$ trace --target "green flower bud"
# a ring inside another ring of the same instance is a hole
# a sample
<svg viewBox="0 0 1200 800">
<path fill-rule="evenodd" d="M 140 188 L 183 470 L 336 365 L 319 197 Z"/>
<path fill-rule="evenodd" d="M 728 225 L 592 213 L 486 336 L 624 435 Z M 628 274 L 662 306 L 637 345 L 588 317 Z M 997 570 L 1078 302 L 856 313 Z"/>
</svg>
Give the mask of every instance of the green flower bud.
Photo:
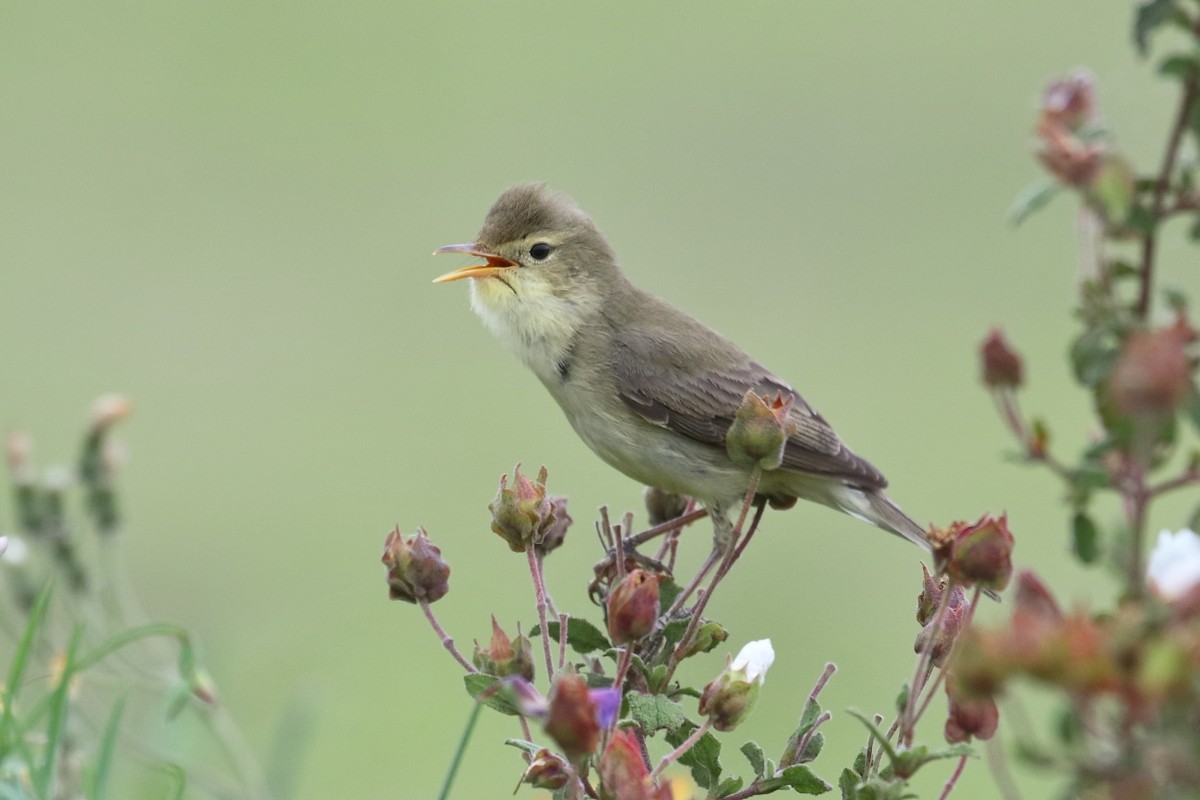
<svg viewBox="0 0 1200 800">
<path fill-rule="evenodd" d="M 767 670 L 775 658 L 769 638 L 748 643 L 719 676 L 705 687 L 699 702 L 699 713 L 707 715 L 716 731 L 731 731 L 748 716 L 756 701 Z"/>
<path fill-rule="evenodd" d="M 787 417 L 794 402 L 794 395 L 783 396 L 778 393 L 773 400 L 760 396 L 751 389 L 745 396 L 725 437 L 727 452 L 736 463 L 751 467 L 758 466 L 765 470 L 777 469 L 781 464 L 787 439 L 795 430 L 795 424 Z"/>
<path fill-rule="evenodd" d="M 522 553 L 531 545 L 540 545 L 555 522 L 554 504 L 546 495 L 547 470 L 541 467 L 536 483 L 520 473 L 518 464 L 514 469 L 513 477 L 514 487 L 508 488 L 508 475 L 502 475 L 497 496 L 489 506 L 492 516 L 492 530 L 507 542 L 511 550 Z"/>
<path fill-rule="evenodd" d="M 481 672 L 501 678 L 516 675 L 532 682 L 534 678 L 534 667 L 531 641 L 521 633 L 518 625 L 518 635 L 515 641 L 510 639 L 500 627 L 493 615 L 492 619 L 493 633 L 487 648 L 481 648 L 476 641 L 472 662 Z"/>
</svg>

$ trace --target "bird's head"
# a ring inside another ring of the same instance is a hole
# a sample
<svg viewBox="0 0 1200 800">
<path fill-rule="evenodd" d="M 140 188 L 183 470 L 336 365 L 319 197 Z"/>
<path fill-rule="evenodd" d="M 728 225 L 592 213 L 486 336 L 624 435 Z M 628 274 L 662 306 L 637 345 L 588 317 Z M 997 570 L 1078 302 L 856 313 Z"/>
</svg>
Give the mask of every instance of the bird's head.
<svg viewBox="0 0 1200 800">
<path fill-rule="evenodd" d="M 539 183 L 522 183 L 505 190 L 492 206 L 473 243 L 443 246 L 434 253 L 459 253 L 484 259 L 486 263 L 464 267 L 434 279 L 436 283 L 472 278 L 473 300 L 481 310 L 501 311 L 522 309 L 525 314 L 537 314 L 539 309 L 596 307 L 607 291 L 623 280 L 613 253 L 595 224 L 570 198 Z"/>
</svg>

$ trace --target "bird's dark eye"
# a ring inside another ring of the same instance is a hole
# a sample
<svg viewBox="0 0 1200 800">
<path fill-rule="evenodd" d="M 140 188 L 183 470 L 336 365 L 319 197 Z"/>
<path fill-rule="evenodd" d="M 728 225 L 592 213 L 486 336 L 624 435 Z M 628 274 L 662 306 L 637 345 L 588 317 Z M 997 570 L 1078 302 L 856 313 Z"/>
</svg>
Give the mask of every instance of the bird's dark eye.
<svg viewBox="0 0 1200 800">
<path fill-rule="evenodd" d="M 550 244 L 543 242 L 538 242 L 531 246 L 529 253 L 532 258 L 537 261 L 543 261 L 550 256 L 553 249 Z"/>
</svg>

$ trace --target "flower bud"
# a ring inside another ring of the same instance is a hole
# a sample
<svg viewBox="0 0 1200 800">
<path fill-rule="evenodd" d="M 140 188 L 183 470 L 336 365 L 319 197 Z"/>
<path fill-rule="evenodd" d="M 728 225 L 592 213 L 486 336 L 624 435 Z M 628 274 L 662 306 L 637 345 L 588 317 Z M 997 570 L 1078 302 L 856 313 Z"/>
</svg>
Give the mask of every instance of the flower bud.
<svg viewBox="0 0 1200 800">
<path fill-rule="evenodd" d="M 548 471 L 542 466 L 535 483 L 519 472 L 519 463 L 514 469 L 513 476 L 514 488 L 508 488 L 508 475 L 502 475 L 497 496 L 489 506 L 492 516 L 492 530 L 507 542 L 511 550 L 523 553 L 529 546 L 540 544 L 555 521 L 553 502 L 547 497 L 545 483 Z"/>
<path fill-rule="evenodd" d="M 999 715 L 998 709 L 992 697 L 966 695 L 960 692 L 954 674 L 947 674 L 945 685 L 949 706 L 948 718 L 945 724 L 944 733 L 947 742 L 953 744 L 967 741 L 974 737 L 983 740 L 990 739 L 995 733 L 998 725 Z"/>
<path fill-rule="evenodd" d="M 518 625 L 518 634 L 515 644 L 502 630 L 493 615 L 492 619 L 493 633 L 488 646 L 485 650 L 476 642 L 472 661 L 478 670 L 486 674 L 498 677 L 519 676 L 530 682 L 534 680 L 534 668 L 531 641 L 521 634 Z"/>
<path fill-rule="evenodd" d="M 652 630 L 659 613 L 659 577 L 642 569 L 633 569 L 610 592 L 606 600 L 608 633 L 613 644 L 622 645 L 639 640 Z"/>
<path fill-rule="evenodd" d="M 571 673 L 561 673 L 555 680 L 550 692 L 548 710 L 543 729 L 555 742 L 570 762 L 574 763 L 594 752 L 599 743 L 600 733 L 597 704 L 591 697 L 584 677 Z"/>
<path fill-rule="evenodd" d="M 671 800 L 672 795 L 669 785 L 657 786 L 652 779 L 650 770 L 643 756 L 639 741 L 632 730 L 622 728 L 614 733 L 604 751 L 598 768 L 601 784 L 600 788 L 601 796 L 607 800 Z"/>
<path fill-rule="evenodd" d="M 542 748 L 534 755 L 520 781 L 531 785 L 536 789 L 545 789 L 553 792 L 563 788 L 570 779 L 570 767 L 566 761 L 546 748 Z"/>
<path fill-rule="evenodd" d="M 725 437 L 727 452 L 736 463 L 751 467 L 758 466 L 765 470 L 776 469 L 781 465 L 787 438 L 795 432 L 797 426 L 788 417 L 795 400 L 794 395 L 776 394 L 773 400 L 764 397 L 751 390 L 745 396 Z"/>
<path fill-rule="evenodd" d="M 442 558 L 440 549 L 432 544 L 423 528 L 418 528 L 417 533 L 405 539 L 398 527 L 388 534 L 381 560 L 387 569 L 387 579 L 390 599 L 416 603 L 422 601 L 433 602 L 444 596 L 448 591 L 449 567 Z"/>
<path fill-rule="evenodd" d="M 1095 118 L 1096 112 L 1093 75 L 1087 70 L 1080 68 L 1065 78 L 1057 79 L 1049 84 L 1044 91 L 1042 99 L 1042 119 L 1052 124 L 1059 125 L 1074 132 Z"/>
<path fill-rule="evenodd" d="M 720 675 L 706 686 L 699 701 L 699 713 L 708 716 L 717 731 L 731 731 L 746 718 L 754 706 L 767 671 L 774 659 L 774 652 L 769 639 L 750 641 Z"/>
<path fill-rule="evenodd" d="M 1184 340 L 1175 327 L 1152 331 L 1136 331 L 1126 339 L 1108 380 L 1107 391 L 1117 411 L 1130 417 L 1155 418 L 1173 414 L 1186 397 L 1191 384 L 1190 371 Z"/>
<path fill-rule="evenodd" d="M 1012 575 L 1011 553 L 1014 543 L 1013 537 L 1007 526 L 1006 514 L 997 519 L 989 515 L 985 515 L 973 524 L 955 523 L 948 531 L 948 536 L 943 532 L 930 538 L 939 564 L 953 580 L 966 586 L 977 585 L 986 590 L 1001 591 L 1006 587 Z"/>
<path fill-rule="evenodd" d="M 1000 329 L 996 328 L 992 330 L 982 344 L 980 350 L 983 382 L 986 387 L 994 389 L 1001 388 L 1018 388 L 1022 383 L 1022 362 L 1020 356 L 1009 346 Z"/>
<path fill-rule="evenodd" d="M 93 402 L 91 417 L 91 431 L 96 432 L 105 431 L 117 422 L 125 418 L 132 410 L 132 403 L 127 397 L 117 394 L 107 394 L 99 397 Z"/>
<path fill-rule="evenodd" d="M 684 495 L 671 492 L 655 487 L 647 486 L 644 491 L 644 501 L 647 509 L 649 526 L 653 527 L 677 518 L 686 512 L 690 498 Z"/>
<path fill-rule="evenodd" d="M 728 632 L 718 623 L 711 620 L 700 625 L 688 646 L 681 655 L 681 659 L 685 659 L 697 654 L 709 652 L 728 639 Z"/>
<path fill-rule="evenodd" d="M 916 620 L 923 626 L 927 625 L 932 619 L 939 607 L 944 590 L 944 581 L 939 577 L 932 576 L 926 565 L 922 562 L 923 577 L 922 582 L 922 590 L 918 596 L 917 603 Z"/>
<path fill-rule="evenodd" d="M 537 546 L 539 553 L 545 555 L 560 547 L 563 543 L 567 532 L 574 519 L 567 512 L 568 497 L 564 496 L 551 496 L 549 500 L 552 507 L 553 520 L 546 528 L 541 541 Z"/>
<path fill-rule="evenodd" d="M 1043 142 L 1035 155 L 1045 169 L 1058 181 L 1067 187 L 1084 188 L 1092 184 L 1104 165 L 1106 150 L 1103 144 L 1095 141 L 1083 142 L 1067 129 L 1044 118 L 1037 126 L 1037 133 Z"/>
<path fill-rule="evenodd" d="M 950 589 L 951 594 L 939 625 L 935 631 L 933 624 L 936 614 L 937 605 L 930 613 L 915 641 L 914 652 L 920 653 L 927 647 L 931 647 L 931 659 L 936 666 L 943 667 L 956 639 L 969 617 L 971 605 L 967 600 L 962 586 L 955 584 Z M 939 587 L 938 603 L 940 603 L 944 587 Z M 922 616 L 919 609 L 918 620 Z"/>
</svg>

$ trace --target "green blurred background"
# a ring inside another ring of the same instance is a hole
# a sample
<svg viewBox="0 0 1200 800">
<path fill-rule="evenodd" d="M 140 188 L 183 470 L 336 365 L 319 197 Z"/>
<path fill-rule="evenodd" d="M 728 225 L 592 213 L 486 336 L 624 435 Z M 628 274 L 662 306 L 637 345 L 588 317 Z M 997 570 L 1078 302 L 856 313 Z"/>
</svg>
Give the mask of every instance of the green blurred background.
<svg viewBox="0 0 1200 800">
<path fill-rule="evenodd" d="M 1004 217 L 1013 195 L 1039 174 L 1029 151 L 1039 91 L 1049 78 L 1082 64 L 1096 72 L 1100 104 L 1124 151 L 1143 169 L 1157 163 L 1174 91 L 1131 52 L 1129 4 L 1086 1 L 872 5 L 797 3 L 206 3 L 3 4 L 0 20 L 0 426 L 32 432 L 41 465 L 71 458 L 92 397 L 116 389 L 133 397 L 138 410 L 120 431 L 133 455 L 122 477 L 132 574 L 151 613 L 196 630 L 225 699 L 262 755 L 289 709 L 308 708 L 314 727 L 296 798 L 433 796 L 469 708 L 458 671 L 414 607 L 387 602 L 379 556 L 387 529 L 426 526 L 453 567 L 452 592 L 436 609 L 462 646 L 487 635 L 490 612 L 507 627 L 534 618 L 524 563 L 488 531 L 486 503 L 513 462 L 549 466 L 551 491 L 569 494 L 577 527 L 550 563 L 550 587 L 562 608 L 589 613 L 583 586 L 599 553 L 589 526 L 596 506 L 640 510 L 640 489 L 587 452 L 539 385 L 473 318 L 463 285 L 431 286 L 431 277 L 466 262 L 430 258 L 435 246 L 471 239 L 492 199 L 510 182 L 539 178 L 573 194 L 612 240 L 630 277 L 728 334 L 801 389 L 857 449 L 891 476 L 895 496 L 917 519 L 946 521 L 1006 509 L 1018 538 L 1018 562 L 1049 574 L 1065 599 L 1111 598 L 1108 577 L 1071 566 L 1065 551 L 1066 514 L 1049 477 L 1002 461 L 1010 445 L 977 379 L 975 346 L 990 326 L 1001 322 L 1028 360 L 1027 408 L 1049 418 L 1065 455 L 1085 442 L 1087 398 L 1069 382 L 1063 359 L 1075 281 L 1074 205 L 1065 197 L 1014 234 Z M 758 711 L 729 741 L 733 769 L 745 771 L 734 748 L 749 737 L 777 754 L 825 660 L 841 666 L 823 699 L 830 709 L 886 710 L 911 669 L 919 553 L 898 540 L 817 507 L 771 516 L 712 610 L 739 643 L 769 635 L 779 655 Z M 506 796 L 520 773 L 511 719 L 486 714 L 467 755 L 456 797 Z M 817 771 L 832 779 L 865 739 L 860 724 L 837 712 Z M 971 764 L 960 795 L 994 796 L 984 763 Z M 1178 279 L 1183 243 L 1164 238 L 1165 280 Z M 697 681 L 720 668 L 719 651 L 692 663 Z M 688 558 L 707 548 L 707 531 L 696 530 Z M 936 771 L 922 789 L 933 795 L 948 770 Z M 927 738 L 940 737 L 940 713 L 930 714 Z"/>
</svg>

